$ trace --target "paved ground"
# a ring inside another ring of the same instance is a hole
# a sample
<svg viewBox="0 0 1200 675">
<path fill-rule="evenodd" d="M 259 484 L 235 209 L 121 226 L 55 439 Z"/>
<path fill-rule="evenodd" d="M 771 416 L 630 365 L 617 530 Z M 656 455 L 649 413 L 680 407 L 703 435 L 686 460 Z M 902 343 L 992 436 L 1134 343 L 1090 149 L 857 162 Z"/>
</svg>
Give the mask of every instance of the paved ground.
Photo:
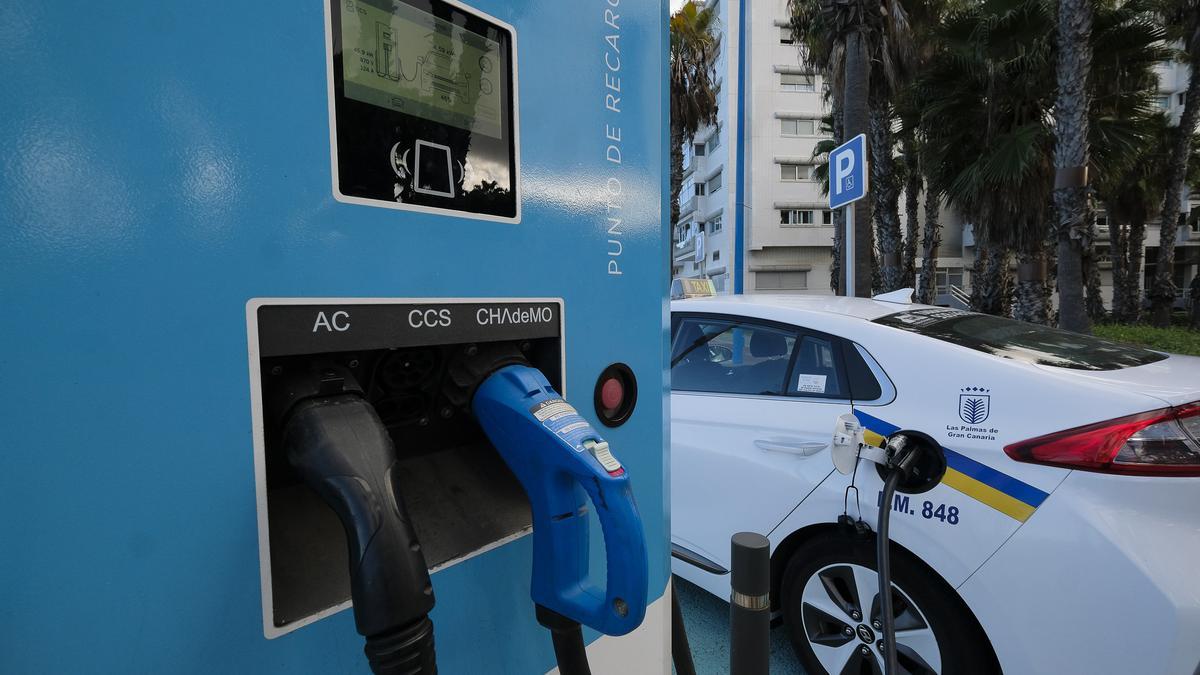
<svg viewBox="0 0 1200 675">
<path fill-rule="evenodd" d="M 675 590 L 678 595 L 696 668 L 697 675 L 727 675 L 729 671 L 729 604 L 679 577 L 673 577 Z M 784 628 L 780 626 L 772 629 L 770 675 L 803 675 L 804 671 L 795 657 Z"/>
</svg>

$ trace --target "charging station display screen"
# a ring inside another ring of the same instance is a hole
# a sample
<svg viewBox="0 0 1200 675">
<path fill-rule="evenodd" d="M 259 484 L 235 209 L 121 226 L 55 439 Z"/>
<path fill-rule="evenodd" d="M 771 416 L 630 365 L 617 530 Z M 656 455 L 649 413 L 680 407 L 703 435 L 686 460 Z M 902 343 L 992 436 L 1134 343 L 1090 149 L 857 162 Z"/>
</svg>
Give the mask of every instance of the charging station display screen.
<svg viewBox="0 0 1200 675">
<path fill-rule="evenodd" d="M 341 3 L 343 52 L 354 56 L 342 60 L 346 96 L 362 102 L 393 109 L 497 138 L 501 136 L 501 87 L 508 68 L 500 43 L 411 6 L 397 3 L 389 12 L 361 1 Z"/>
<path fill-rule="evenodd" d="M 519 173 L 516 132 L 515 45 L 512 29 L 459 3 L 442 0 L 327 0 L 332 84 L 334 193 L 341 201 L 503 220 L 519 220 Z"/>
</svg>

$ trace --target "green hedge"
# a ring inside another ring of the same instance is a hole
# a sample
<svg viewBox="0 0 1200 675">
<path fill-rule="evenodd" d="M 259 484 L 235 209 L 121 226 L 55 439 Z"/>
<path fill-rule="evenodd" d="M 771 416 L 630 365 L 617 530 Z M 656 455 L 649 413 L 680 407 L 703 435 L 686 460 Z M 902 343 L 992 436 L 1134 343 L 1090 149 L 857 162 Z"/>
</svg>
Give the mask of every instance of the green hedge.
<svg viewBox="0 0 1200 675">
<path fill-rule="evenodd" d="M 1095 335 L 1110 340 L 1136 344 L 1167 352 L 1200 356 L 1200 331 L 1194 331 L 1179 327 L 1174 327 L 1163 329 L 1142 325 L 1101 324 L 1094 326 Z"/>
</svg>

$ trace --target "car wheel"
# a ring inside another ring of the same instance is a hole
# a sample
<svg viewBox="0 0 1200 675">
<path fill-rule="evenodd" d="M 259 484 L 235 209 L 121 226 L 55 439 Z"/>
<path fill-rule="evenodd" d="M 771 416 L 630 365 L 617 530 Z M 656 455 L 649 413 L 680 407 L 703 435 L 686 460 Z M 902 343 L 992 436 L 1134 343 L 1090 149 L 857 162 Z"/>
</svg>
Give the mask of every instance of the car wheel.
<svg viewBox="0 0 1200 675">
<path fill-rule="evenodd" d="M 829 534 L 816 537 L 796 550 L 787 564 L 779 591 L 783 614 L 794 649 L 807 672 L 854 675 L 884 672 L 874 541 Z M 1000 672 L 990 645 L 972 614 L 945 582 L 914 556 L 893 546 L 891 554 L 894 621 L 897 637 L 897 657 L 901 672 L 918 674 L 995 673 Z"/>
</svg>

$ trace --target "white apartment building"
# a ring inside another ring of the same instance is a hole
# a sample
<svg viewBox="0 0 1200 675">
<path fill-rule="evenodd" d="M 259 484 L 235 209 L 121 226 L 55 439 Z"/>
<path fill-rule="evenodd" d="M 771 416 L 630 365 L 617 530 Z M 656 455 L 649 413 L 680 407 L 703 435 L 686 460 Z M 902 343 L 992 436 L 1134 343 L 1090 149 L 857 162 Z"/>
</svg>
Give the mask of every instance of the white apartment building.
<svg viewBox="0 0 1200 675">
<path fill-rule="evenodd" d="M 745 229 L 746 265 L 743 271 L 745 292 L 790 292 L 803 291 L 830 292 L 831 249 L 834 235 L 833 218 L 819 184 L 811 178 L 814 166 L 813 152 L 818 142 L 831 136 L 822 129 L 821 119 L 829 111 L 824 99 L 825 79 L 802 63 L 791 37 L 786 0 L 757 0 L 746 14 L 745 33 L 745 167 Z"/>
<path fill-rule="evenodd" d="M 679 197 L 680 219 L 673 232 L 672 277 L 711 278 L 718 293 L 739 292 L 734 282 L 735 242 L 734 230 L 737 124 L 739 32 L 736 28 L 740 9 L 740 0 L 709 0 L 706 4 L 716 12 L 718 29 L 722 36 L 722 47 L 717 65 L 718 82 L 720 89 L 717 124 L 700 129 L 693 142 L 685 145 L 683 181 Z"/>
<path fill-rule="evenodd" d="M 1173 123 L 1177 124 L 1181 116 L 1184 104 L 1190 71 L 1186 64 L 1175 61 L 1158 63 L 1155 68 L 1155 72 L 1158 78 L 1158 86 L 1154 101 L 1155 106 L 1168 113 Z"/>
</svg>

